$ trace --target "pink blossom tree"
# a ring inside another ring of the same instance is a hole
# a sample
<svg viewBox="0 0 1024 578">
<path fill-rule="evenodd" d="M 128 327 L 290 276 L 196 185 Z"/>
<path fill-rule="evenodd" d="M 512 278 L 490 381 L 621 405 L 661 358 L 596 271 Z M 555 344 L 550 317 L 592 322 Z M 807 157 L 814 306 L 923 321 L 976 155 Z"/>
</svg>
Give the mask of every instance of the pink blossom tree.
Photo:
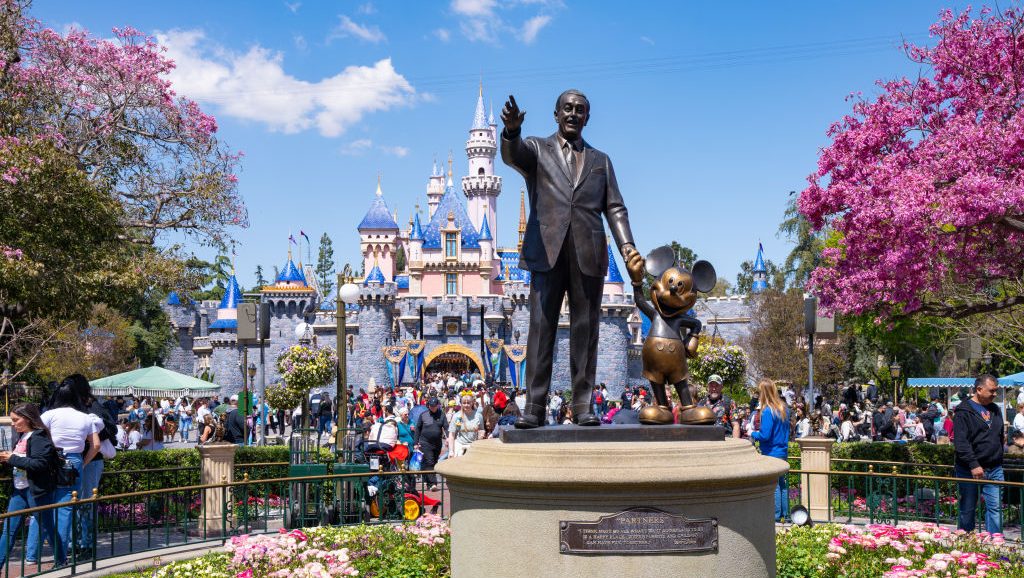
<svg viewBox="0 0 1024 578">
<path fill-rule="evenodd" d="M 33 139 L 47 140 L 75 160 L 92 185 L 107 191 L 123 205 L 124 239 L 152 245 L 163 230 L 190 234 L 198 241 L 221 245 L 227 240 L 229 227 L 247 225 L 247 213 L 237 191 L 236 173 L 240 154 L 231 151 L 216 139 L 217 123 L 193 101 L 176 95 L 165 75 L 175 66 L 155 40 L 131 28 L 113 30 L 114 40 L 98 39 L 76 28 L 63 35 L 26 16 L 20 0 L 0 0 L 0 14 L 8 41 L 0 44 L 0 96 L 10 113 L 0 129 L 0 152 Z M 12 156 L 0 154 L 0 178 L 14 185 L 27 168 L 23 164 L 3 161 Z"/>
<path fill-rule="evenodd" d="M 954 318 L 1005 310 L 1024 303 L 1020 281 L 1024 272 L 1024 100 L 1024 11 L 1015 7 L 998 14 L 984 9 L 977 14 L 944 12 L 931 30 L 933 46 L 904 45 L 908 57 L 922 66 L 920 77 L 879 82 L 880 94 L 873 98 L 855 97 L 852 112 L 828 128 L 831 143 L 821 151 L 817 171 L 809 177 L 809 185 L 800 195 L 798 207 L 816 229 L 828 232 L 822 263 L 813 273 L 809 282 L 825 310 L 854 314 L 871 314 L 879 320 L 902 314 L 921 313 Z"/>
</svg>

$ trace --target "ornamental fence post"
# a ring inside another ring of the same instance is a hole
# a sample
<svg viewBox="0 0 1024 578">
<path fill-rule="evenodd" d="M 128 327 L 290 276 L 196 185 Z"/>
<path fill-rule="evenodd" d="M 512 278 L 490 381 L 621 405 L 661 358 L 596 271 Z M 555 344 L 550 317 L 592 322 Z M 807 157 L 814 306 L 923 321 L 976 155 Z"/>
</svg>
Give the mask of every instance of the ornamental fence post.
<svg viewBox="0 0 1024 578">
<path fill-rule="evenodd" d="M 233 482 L 234 467 L 236 444 L 219 442 L 204 445 L 198 448 L 201 456 L 201 485 Z M 221 535 L 226 531 L 225 522 L 226 518 L 225 503 L 227 503 L 226 488 L 222 487 L 202 490 L 203 512 L 205 527 L 203 534 L 204 538 L 216 535 Z"/>
<path fill-rule="evenodd" d="M 831 519 L 830 510 L 830 491 L 829 476 L 825 474 L 802 475 L 801 493 L 801 502 L 807 508 L 812 520 L 816 522 L 826 522 Z M 800 470 L 805 471 L 827 471 L 831 469 L 831 457 L 834 440 L 824 437 L 804 437 L 797 440 L 801 454 Z"/>
</svg>

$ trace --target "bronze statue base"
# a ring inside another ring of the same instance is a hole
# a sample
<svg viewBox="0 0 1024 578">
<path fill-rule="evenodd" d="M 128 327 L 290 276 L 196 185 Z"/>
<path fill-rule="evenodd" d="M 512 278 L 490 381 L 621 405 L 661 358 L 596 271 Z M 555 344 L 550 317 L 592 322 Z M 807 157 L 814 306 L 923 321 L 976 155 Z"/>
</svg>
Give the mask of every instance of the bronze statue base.
<svg viewBox="0 0 1024 578">
<path fill-rule="evenodd" d="M 640 410 L 638 417 L 641 424 L 648 425 L 669 425 L 675 422 L 674 416 L 669 408 L 659 405 L 649 405 Z"/>
</svg>

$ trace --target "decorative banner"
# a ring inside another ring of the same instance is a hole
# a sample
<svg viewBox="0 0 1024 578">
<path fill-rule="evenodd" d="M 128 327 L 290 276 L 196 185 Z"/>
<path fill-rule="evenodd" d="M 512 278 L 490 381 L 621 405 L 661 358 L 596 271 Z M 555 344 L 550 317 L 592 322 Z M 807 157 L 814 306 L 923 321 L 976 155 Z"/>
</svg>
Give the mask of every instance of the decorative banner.
<svg viewBox="0 0 1024 578">
<path fill-rule="evenodd" d="M 510 363 L 510 374 L 513 387 L 517 390 L 524 389 L 525 387 L 523 376 L 525 365 L 523 362 L 526 357 L 527 346 L 518 344 L 509 344 L 504 346 L 505 353 Z"/>
<path fill-rule="evenodd" d="M 487 374 L 493 378 L 497 368 L 500 366 L 500 353 L 503 347 L 503 339 L 489 338 L 485 340 L 485 345 L 489 354 L 484 355 L 484 360 Z"/>
<path fill-rule="evenodd" d="M 408 355 L 412 358 L 411 363 L 414 381 L 419 382 L 422 378 L 422 371 L 423 355 L 426 343 L 426 340 L 406 340 L 404 342 L 408 351 Z"/>
<path fill-rule="evenodd" d="M 485 340 L 486 347 L 492 355 L 494 354 L 498 354 L 502 351 L 504 343 L 503 339 L 493 338 L 489 338 Z"/>
<path fill-rule="evenodd" d="M 388 362 L 388 375 L 392 383 L 392 387 L 396 387 L 400 385 L 402 376 L 404 372 L 404 361 L 408 350 L 405 345 L 391 345 L 382 347 L 382 351 L 385 358 Z"/>
</svg>

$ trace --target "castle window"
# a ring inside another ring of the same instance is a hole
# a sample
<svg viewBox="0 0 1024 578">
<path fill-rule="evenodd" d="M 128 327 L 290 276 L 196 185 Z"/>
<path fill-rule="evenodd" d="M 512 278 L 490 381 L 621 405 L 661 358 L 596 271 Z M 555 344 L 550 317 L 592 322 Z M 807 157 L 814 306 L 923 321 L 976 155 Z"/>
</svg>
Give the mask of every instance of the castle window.
<svg viewBox="0 0 1024 578">
<path fill-rule="evenodd" d="M 478 169 L 478 175 L 484 175 L 485 173 L 485 169 L 482 167 Z"/>
<path fill-rule="evenodd" d="M 457 233 L 445 233 L 445 256 L 452 259 L 457 258 Z"/>
<path fill-rule="evenodd" d="M 457 274 L 452 273 L 448 273 L 446 276 L 446 295 L 457 295 L 458 291 Z"/>
</svg>

